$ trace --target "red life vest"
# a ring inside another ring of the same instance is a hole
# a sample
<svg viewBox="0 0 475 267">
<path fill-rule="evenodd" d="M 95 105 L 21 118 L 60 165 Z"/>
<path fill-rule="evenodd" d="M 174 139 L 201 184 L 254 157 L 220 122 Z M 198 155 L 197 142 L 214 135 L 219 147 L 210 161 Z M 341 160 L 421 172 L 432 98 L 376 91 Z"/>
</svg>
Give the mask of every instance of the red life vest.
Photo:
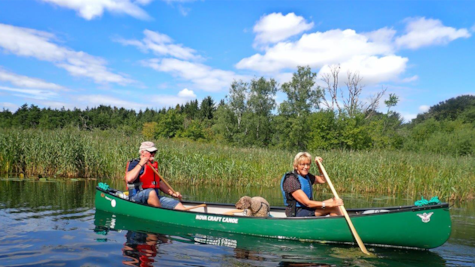
<svg viewBox="0 0 475 267">
<path fill-rule="evenodd" d="M 144 172 L 132 183 L 127 183 L 130 185 L 132 184 L 136 186 L 137 190 L 140 187 L 144 189 L 149 188 L 154 188 L 158 189 L 160 186 L 160 181 L 161 177 L 155 173 L 153 169 L 150 167 L 148 163 L 147 163 L 142 167 L 144 168 Z M 154 161 L 156 162 L 151 163 L 152 167 L 156 169 L 158 172 L 158 162 Z M 131 160 L 127 164 L 126 168 L 126 172 L 128 171 Z M 131 189 L 130 187 L 127 188 Z"/>
<path fill-rule="evenodd" d="M 148 163 L 144 165 L 144 170 L 143 174 L 139 177 L 140 182 L 142 182 L 142 188 L 146 189 L 147 188 L 157 188 L 157 190 L 160 186 L 160 181 L 161 177 L 155 173 L 153 169 L 150 167 Z M 156 161 L 151 164 L 154 169 L 158 171 L 158 161 L 157 163 Z"/>
</svg>

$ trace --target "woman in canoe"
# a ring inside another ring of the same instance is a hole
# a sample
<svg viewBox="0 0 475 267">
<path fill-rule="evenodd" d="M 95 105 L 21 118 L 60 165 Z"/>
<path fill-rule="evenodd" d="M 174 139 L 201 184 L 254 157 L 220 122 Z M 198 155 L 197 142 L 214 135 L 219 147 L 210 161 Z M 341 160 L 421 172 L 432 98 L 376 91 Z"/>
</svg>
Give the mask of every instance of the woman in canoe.
<svg viewBox="0 0 475 267">
<path fill-rule="evenodd" d="M 138 203 L 147 204 L 151 206 L 160 207 L 170 209 L 181 210 L 185 209 L 182 203 L 172 198 L 161 196 L 159 195 L 158 190 L 159 190 L 173 197 L 181 199 L 181 194 L 172 190 L 161 178 L 158 174 L 158 163 L 153 160 L 157 149 L 152 141 L 142 142 L 139 151 L 140 155 L 140 159 L 135 159 L 128 162 L 126 172 L 125 178 L 129 192 L 130 199 Z"/>
<path fill-rule="evenodd" d="M 281 183 L 281 189 L 286 207 L 286 213 L 287 217 L 325 216 L 326 215 L 334 216 L 343 215 L 338 207 L 343 205 L 343 201 L 340 199 L 329 199 L 322 201 L 317 201 L 313 200 L 313 194 L 312 185 L 317 184 L 322 184 L 326 182 L 325 177 L 317 175 L 316 176 L 309 173 L 312 159 L 310 154 L 306 152 L 300 152 L 295 156 L 293 164 L 294 170 L 285 174 L 282 178 Z M 316 157 L 315 160 L 323 161 L 322 157 Z"/>
</svg>

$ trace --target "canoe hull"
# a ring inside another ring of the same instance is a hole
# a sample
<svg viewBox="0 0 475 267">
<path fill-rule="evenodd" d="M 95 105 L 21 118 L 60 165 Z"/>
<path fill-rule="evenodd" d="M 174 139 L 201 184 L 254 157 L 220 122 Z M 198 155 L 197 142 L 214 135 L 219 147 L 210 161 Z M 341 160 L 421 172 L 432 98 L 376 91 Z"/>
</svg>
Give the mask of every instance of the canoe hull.
<svg viewBox="0 0 475 267">
<path fill-rule="evenodd" d="M 149 220 L 182 226 L 211 230 L 274 238 L 346 243 L 354 243 L 354 239 L 344 217 L 286 218 L 262 218 L 213 214 L 200 212 L 180 211 L 170 210 L 143 205 L 122 199 L 97 188 L 96 190 L 95 203 L 97 209 L 113 213 L 126 215 Z M 350 215 L 352 221 L 361 239 L 368 245 L 376 245 L 410 247 L 428 249 L 437 247 L 445 243 L 451 235 L 451 223 L 448 204 L 430 206 L 420 207 L 399 207 L 387 208 L 390 212 L 370 214 Z"/>
</svg>

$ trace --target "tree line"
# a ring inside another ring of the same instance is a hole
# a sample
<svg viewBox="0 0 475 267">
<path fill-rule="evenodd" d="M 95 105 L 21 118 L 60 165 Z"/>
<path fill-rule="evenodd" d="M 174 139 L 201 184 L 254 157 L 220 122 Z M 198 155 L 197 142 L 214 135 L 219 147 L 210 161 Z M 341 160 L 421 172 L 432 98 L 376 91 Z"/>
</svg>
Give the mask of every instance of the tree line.
<svg viewBox="0 0 475 267">
<path fill-rule="evenodd" d="M 97 107 L 80 110 L 41 108 L 35 105 L 25 104 L 13 113 L 8 110 L 0 111 L 0 125 L 1 129 L 28 128 L 48 130 L 71 127 L 81 130 L 119 130 L 130 134 L 140 131 L 147 139 L 170 138 L 180 138 L 209 143 L 220 143 L 241 147 L 282 148 L 297 151 L 305 150 L 332 149 L 357 150 L 382 149 L 449 154 L 457 156 L 464 155 L 473 155 L 475 151 L 475 97 L 468 95 L 461 96 L 444 101 L 430 108 L 428 112 L 419 115 L 409 123 L 404 123 L 399 113 L 390 110 L 400 101 L 395 94 L 389 94 L 388 99 L 382 99 L 387 89 L 383 88 L 370 99 L 361 99 L 364 88 L 361 84 L 362 79 L 357 72 L 348 72 L 345 86 L 339 85 L 339 66 L 335 65 L 322 79 L 326 85 L 322 87 L 316 85 L 316 74 L 308 67 L 299 67 L 290 81 L 280 85 L 272 78 L 255 78 L 249 81 L 234 81 L 230 86 L 228 95 L 217 103 L 209 96 L 200 101 L 195 100 L 173 107 L 158 109 L 147 109 L 139 111 L 102 105 Z M 277 92 L 282 92 L 286 97 L 279 105 L 276 101 Z M 378 105 L 381 101 L 387 106 L 384 112 L 378 112 Z"/>
</svg>

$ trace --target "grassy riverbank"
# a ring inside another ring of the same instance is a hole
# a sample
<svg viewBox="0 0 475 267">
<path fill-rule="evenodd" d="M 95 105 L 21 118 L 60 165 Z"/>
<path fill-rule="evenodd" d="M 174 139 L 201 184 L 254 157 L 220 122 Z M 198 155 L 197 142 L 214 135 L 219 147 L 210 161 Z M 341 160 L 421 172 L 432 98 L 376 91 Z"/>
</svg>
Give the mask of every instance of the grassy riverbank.
<svg viewBox="0 0 475 267">
<path fill-rule="evenodd" d="M 391 151 L 352 152 L 348 151 L 309 151 L 313 155 L 321 155 L 324 159 L 324 165 L 338 192 L 374 193 L 392 195 L 406 195 L 414 198 L 437 196 L 444 200 L 463 200 L 475 198 L 475 159 L 471 157 L 458 157 Z M 52 131 L 30 130 L 0 130 L 0 173 L 16 174 L 21 173 L 27 177 L 55 177 L 112 178 L 123 179 L 126 161 L 138 155 L 138 146 L 144 139 L 140 136 L 128 136 L 123 133 L 108 131 L 78 131 L 69 129 Z M 156 144 L 159 149 L 157 155 L 160 171 L 170 183 L 207 184 L 215 184 L 225 186 L 253 186 L 276 187 L 284 173 L 292 168 L 292 160 L 297 151 L 286 151 L 266 149 L 248 149 L 180 141 L 156 140 Z M 327 186 L 319 186 L 324 190 L 329 190 Z M 316 167 L 312 165 L 312 171 L 316 172 Z"/>
</svg>

